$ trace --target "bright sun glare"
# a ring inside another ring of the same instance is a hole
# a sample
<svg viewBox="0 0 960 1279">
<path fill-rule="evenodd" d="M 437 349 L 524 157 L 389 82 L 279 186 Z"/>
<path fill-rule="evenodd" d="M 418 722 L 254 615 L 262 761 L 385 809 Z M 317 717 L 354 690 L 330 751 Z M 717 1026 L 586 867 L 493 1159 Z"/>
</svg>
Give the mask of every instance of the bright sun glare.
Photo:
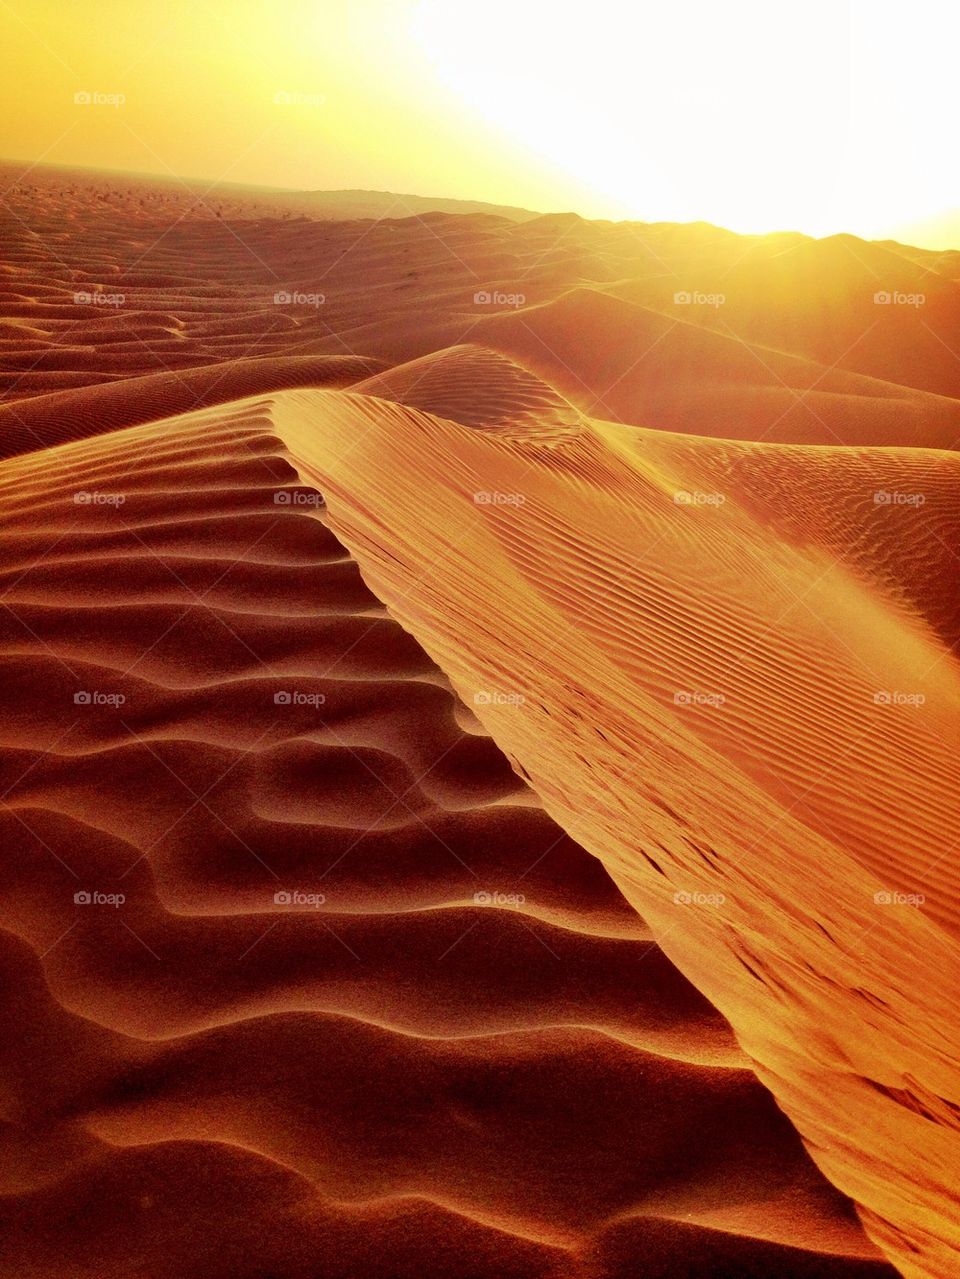
<svg viewBox="0 0 960 1279">
<path fill-rule="evenodd" d="M 943 148 L 953 119 L 951 98 L 958 20 L 952 6 L 934 5 L 936 39 L 912 50 L 904 10 L 883 0 L 868 5 L 847 0 L 814 0 L 801 6 L 766 0 L 677 0 L 665 6 L 596 0 L 584 5 L 488 0 L 466 24 L 460 7 L 441 0 L 421 0 L 412 31 L 438 77 L 484 121 L 593 191 L 609 213 L 655 220 L 707 220 L 748 232 L 794 227 L 816 234 L 856 228 L 869 232 L 957 202 Z"/>
</svg>

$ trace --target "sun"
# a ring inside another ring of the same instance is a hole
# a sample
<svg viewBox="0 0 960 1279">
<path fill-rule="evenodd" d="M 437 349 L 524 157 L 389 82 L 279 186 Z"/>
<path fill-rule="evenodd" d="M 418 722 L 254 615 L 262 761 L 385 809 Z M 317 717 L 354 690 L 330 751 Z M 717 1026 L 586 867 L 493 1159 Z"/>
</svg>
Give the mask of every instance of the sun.
<svg viewBox="0 0 960 1279">
<path fill-rule="evenodd" d="M 917 155 L 948 127 L 948 103 L 937 109 L 951 75 L 936 76 L 941 53 L 926 46 L 923 63 L 904 58 L 906 34 L 883 2 L 865 8 L 854 0 L 815 0 L 802 6 L 761 0 L 676 0 L 668 6 L 600 0 L 569 7 L 533 0 L 487 0 L 465 24 L 460 7 L 437 0 L 421 0 L 413 20 L 413 34 L 436 75 L 478 119 L 595 195 L 594 214 L 680 221 L 707 220 L 741 231 L 800 229 L 814 234 L 893 223 L 922 209 L 947 207 L 957 196 L 943 179 L 948 166 L 915 164 Z M 924 129 L 910 126 L 922 114 Z M 883 179 L 883 154 L 891 174 Z"/>
</svg>

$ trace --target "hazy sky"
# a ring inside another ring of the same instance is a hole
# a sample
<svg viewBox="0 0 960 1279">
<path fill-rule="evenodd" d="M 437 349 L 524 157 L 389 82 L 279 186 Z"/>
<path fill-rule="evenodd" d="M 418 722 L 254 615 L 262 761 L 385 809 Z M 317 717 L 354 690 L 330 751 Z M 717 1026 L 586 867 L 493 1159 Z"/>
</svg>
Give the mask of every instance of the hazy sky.
<svg viewBox="0 0 960 1279">
<path fill-rule="evenodd" d="M 819 235 L 845 230 L 869 237 L 895 236 L 938 247 L 960 244 L 960 179 L 955 157 L 960 6 L 953 0 L 806 0 L 802 5 L 774 0 L 670 1 L 426 0 L 0 0 L 0 40 L 6 67 L 0 82 L 0 157 L 312 189 L 373 188 L 648 220 L 706 220 L 747 232 L 795 228 Z"/>
</svg>

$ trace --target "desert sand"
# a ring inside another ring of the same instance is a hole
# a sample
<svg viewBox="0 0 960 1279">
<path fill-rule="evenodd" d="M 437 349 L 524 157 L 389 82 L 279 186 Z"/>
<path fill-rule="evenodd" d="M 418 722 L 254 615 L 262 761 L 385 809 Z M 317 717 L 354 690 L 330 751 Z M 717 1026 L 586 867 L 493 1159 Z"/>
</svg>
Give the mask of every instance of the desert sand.
<svg viewBox="0 0 960 1279">
<path fill-rule="evenodd" d="M 960 1275 L 957 1025 L 957 562 L 960 363 L 947 349 L 960 317 L 960 258 L 896 245 L 479 211 L 405 210 L 345 220 L 303 204 L 264 209 L 262 192 L 224 198 L 43 169 L 11 184 L 5 199 L 0 491 L 3 592 L 3 989 L 13 1033 L 3 1045 L 3 1275 L 680 1277 Z"/>
</svg>

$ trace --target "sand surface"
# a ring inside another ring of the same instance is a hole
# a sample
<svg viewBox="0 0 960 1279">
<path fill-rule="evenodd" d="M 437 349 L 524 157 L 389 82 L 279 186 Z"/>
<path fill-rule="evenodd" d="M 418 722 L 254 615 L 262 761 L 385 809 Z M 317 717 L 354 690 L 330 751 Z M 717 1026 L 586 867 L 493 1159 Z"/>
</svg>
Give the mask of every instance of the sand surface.
<svg viewBox="0 0 960 1279">
<path fill-rule="evenodd" d="M 235 194 L 227 217 L 169 193 L 40 173 L 5 196 L 0 429 L 3 715 L 3 995 L 15 1033 L 4 1041 L 0 1208 L 6 1276 L 304 1276 L 857 1276 L 958 1274 L 957 871 L 957 491 L 960 367 L 943 346 L 960 316 L 957 256 L 855 241 L 467 213 L 346 221 L 272 215 Z M 886 286 L 924 304 L 874 303 Z M 724 302 L 673 301 L 685 289 Z"/>
</svg>

